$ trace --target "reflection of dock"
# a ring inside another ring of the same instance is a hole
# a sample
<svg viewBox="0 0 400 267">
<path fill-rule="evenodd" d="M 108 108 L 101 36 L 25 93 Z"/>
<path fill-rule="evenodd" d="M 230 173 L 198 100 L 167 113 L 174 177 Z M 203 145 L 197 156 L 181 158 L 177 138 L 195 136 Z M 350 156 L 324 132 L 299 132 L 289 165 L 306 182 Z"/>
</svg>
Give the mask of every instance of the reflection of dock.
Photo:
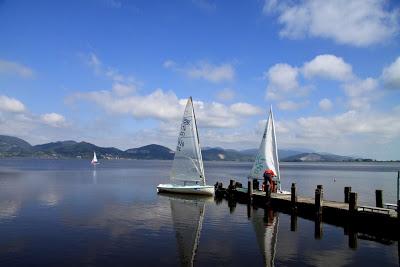
<svg viewBox="0 0 400 267">
<path fill-rule="evenodd" d="M 249 180 L 248 188 L 243 188 L 232 180 L 228 188 L 223 188 L 221 183 L 217 183 L 216 194 L 217 198 L 226 198 L 231 207 L 235 206 L 234 202 L 251 204 L 262 207 L 271 207 L 275 210 L 292 215 L 293 222 L 291 228 L 295 230 L 297 227 L 296 218 L 297 216 L 315 221 L 316 225 L 315 230 L 315 238 L 322 238 L 322 222 L 338 226 L 343 227 L 352 239 L 359 233 L 370 236 L 374 236 L 378 240 L 388 240 L 397 241 L 399 238 L 400 221 L 395 210 L 378 207 L 372 209 L 366 206 L 359 206 L 357 202 L 357 193 L 345 189 L 345 198 L 347 203 L 335 201 L 323 200 L 323 187 L 319 185 L 315 191 L 315 198 L 297 196 L 295 184 L 292 185 L 291 194 L 277 194 L 253 189 L 252 182 Z M 354 240 L 349 240 L 349 245 L 354 246 Z"/>
</svg>

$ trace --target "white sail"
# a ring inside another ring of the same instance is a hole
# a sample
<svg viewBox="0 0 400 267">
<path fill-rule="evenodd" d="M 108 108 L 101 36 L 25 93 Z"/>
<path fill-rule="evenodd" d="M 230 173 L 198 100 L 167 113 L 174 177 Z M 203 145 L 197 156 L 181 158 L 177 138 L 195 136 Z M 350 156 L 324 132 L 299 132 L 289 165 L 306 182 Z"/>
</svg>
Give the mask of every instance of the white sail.
<svg viewBox="0 0 400 267">
<path fill-rule="evenodd" d="M 188 182 L 194 184 L 205 185 L 205 181 L 204 170 L 196 122 L 192 99 L 191 96 L 187 102 L 178 138 L 178 142 L 171 171 L 170 178 L 172 182 Z"/>
<path fill-rule="evenodd" d="M 279 164 L 277 146 L 275 131 L 274 121 L 273 117 L 272 106 L 270 109 L 269 115 L 260 146 L 259 150 L 252 168 L 249 178 L 254 179 L 261 179 L 264 171 L 268 169 L 272 170 L 277 175 L 278 185 L 278 189 L 281 190 L 280 177 Z"/>
<path fill-rule="evenodd" d="M 91 162 L 93 164 L 94 164 L 98 163 L 97 157 L 95 151 L 93 157 L 93 158 Z"/>
<path fill-rule="evenodd" d="M 205 204 L 205 199 L 186 196 L 186 198 L 180 198 L 170 197 L 171 211 L 177 242 L 177 246 L 180 258 L 181 266 L 193 266 L 194 260 L 199 243 L 200 235 L 204 216 Z"/>
</svg>

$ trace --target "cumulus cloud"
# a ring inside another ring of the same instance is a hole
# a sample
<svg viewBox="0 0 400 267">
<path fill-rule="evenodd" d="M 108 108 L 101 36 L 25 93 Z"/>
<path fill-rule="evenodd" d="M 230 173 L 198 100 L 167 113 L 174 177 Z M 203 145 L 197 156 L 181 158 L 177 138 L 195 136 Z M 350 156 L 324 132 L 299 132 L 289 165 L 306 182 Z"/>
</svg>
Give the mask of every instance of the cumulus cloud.
<svg viewBox="0 0 400 267">
<path fill-rule="evenodd" d="M 163 67 L 179 72 L 184 73 L 188 77 L 192 79 L 202 79 L 214 83 L 229 82 L 234 80 L 235 76 L 235 70 L 232 64 L 225 63 L 219 64 L 212 64 L 208 62 L 203 61 L 195 64 L 190 64 L 186 66 L 180 66 L 172 60 L 168 60 L 163 63 Z"/>
<path fill-rule="evenodd" d="M 280 36 L 291 38 L 318 37 L 335 40 L 338 43 L 359 46 L 367 46 L 384 42 L 392 39 L 398 34 L 399 20 L 399 9 L 391 7 L 385 0 L 355 0 L 351 1 L 343 0 L 308 0 L 294 1 L 286 0 L 280 1 L 272 0 L 266 0 L 263 9 L 264 14 L 271 15 L 277 14 L 279 22 L 283 27 L 280 32 Z"/>
<path fill-rule="evenodd" d="M 333 106 L 332 102 L 330 102 L 332 101 L 326 98 L 322 99 L 321 99 L 318 104 L 321 110 L 326 111 L 330 110 Z"/>
<path fill-rule="evenodd" d="M 288 95 L 302 95 L 306 93 L 306 88 L 300 86 L 298 82 L 299 69 L 288 64 L 280 63 L 276 64 L 270 68 L 265 75 L 268 81 L 267 91 L 266 95 L 267 99 L 272 99 L 274 100 L 281 99 Z"/>
<path fill-rule="evenodd" d="M 0 110 L 8 112 L 24 112 L 26 109 L 24 104 L 20 101 L 14 98 L 9 97 L 4 95 L 0 95 Z"/>
<path fill-rule="evenodd" d="M 381 78 L 382 78 L 385 88 L 392 89 L 400 89 L 400 57 L 399 57 L 389 66 L 384 68 L 382 74 Z"/>
<path fill-rule="evenodd" d="M 138 119 L 154 119 L 162 122 L 169 123 L 179 122 L 186 104 L 186 99 L 180 99 L 171 91 L 165 91 L 161 89 L 157 89 L 147 94 L 138 94 L 136 91 L 131 94 L 122 96 L 118 95 L 112 90 L 95 91 L 84 93 L 77 93 L 70 97 L 69 101 L 85 100 L 93 102 L 109 113 L 113 114 L 130 115 Z M 250 104 L 241 102 L 230 105 L 226 105 L 216 102 L 206 103 L 202 101 L 194 101 L 196 116 L 200 125 L 213 128 L 225 128 L 234 127 L 239 125 L 243 117 L 259 114 L 263 110 Z"/>
<path fill-rule="evenodd" d="M 47 113 L 40 116 L 40 117 L 42 121 L 43 122 L 54 127 L 61 127 L 65 125 L 66 121 L 65 117 L 60 114 L 56 113 Z"/>
<path fill-rule="evenodd" d="M 33 70 L 26 66 L 19 63 L 10 61 L 2 60 L 0 58 L 0 74 L 3 74 L 16 75 L 23 78 L 28 78 L 33 77 L 34 73 Z"/>
<path fill-rule="evenodd" d="M 326 55 L 317 55 L 314 59 L 310 61 L 305 63 L 302 69 L 303 74 L 307 78 L 317 77 L 329 79 L 342 81 L 350 79 L 353 76 L 352 71 L 352 66 L 347 63 L 341 58 L 334 55 L 324 54 Z"/>
<path fill-rule="evenodd" d="M 381 94 L 378 90 L 378 80 L 371 78 L 367 78 L 363 80 L 358 79 L 349 83 L 344 83 L 343 87 L 346 94 L 349 98 L 349 106 L 351 109 L 355 109 L 370 108 L 370 102 L 375 100 L 379 98 Z"/>
</svg>

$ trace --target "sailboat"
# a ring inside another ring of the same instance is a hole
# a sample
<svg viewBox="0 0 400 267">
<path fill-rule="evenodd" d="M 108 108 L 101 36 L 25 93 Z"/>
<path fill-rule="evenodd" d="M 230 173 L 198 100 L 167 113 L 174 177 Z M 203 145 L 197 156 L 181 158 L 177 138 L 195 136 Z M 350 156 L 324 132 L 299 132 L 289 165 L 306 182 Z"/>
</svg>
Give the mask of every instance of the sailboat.
<svg viewBox="0 0 400 267">
<path fill-rule="evenodd" d="M 93 158 L 91 162 L 91 164 L 95 166 L 95 165 L 99 164 L 98 160 L 97 159 L 96 153 L 94 152 Z"/>
<path fill-rule="evenodd" d="M 178 142 L 174 158 L 170 175 L 171 184 L 160 184 L 156 187 L 158 192 L 163 192 L 178 193 L 191 194 L 214 195 L 214 187 L 206 185 L 203 163 L 198 133 L 192 98 L 190 97 L 187 102 L 184 113 L 178 137 Z"/>
<path fill-rule="evenodd" d="M 277 177 L 277 181 L 278 185 L 277 192 L 283 194 L 291 194 L 287 191 L 283 191 L 281 187 L 279 163 L 277 145 L 275 130 L 274 119 L 273 117 L 272 106 L 270 108 L 269 115 L 257 155 L 250 174 L 248 179 L 261 179 L 263 173 L 266 169 L 270 169 L 275 173 Z"/>
</svg>

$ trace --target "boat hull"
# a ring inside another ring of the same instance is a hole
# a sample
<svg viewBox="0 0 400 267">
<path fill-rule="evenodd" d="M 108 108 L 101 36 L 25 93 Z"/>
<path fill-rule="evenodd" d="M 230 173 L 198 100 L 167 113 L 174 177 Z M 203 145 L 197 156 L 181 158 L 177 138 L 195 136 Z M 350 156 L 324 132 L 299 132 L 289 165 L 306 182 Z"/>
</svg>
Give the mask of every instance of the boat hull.
<svg viewBox="0 0 400 267">
<path fill-rule="evenodd" d="M 213 196 L 215 191 L 214 186 L 210 186 L 204 185 L 206 186 L 197 185 L 183 186 L 179 185 L 165 184 L 159 184 L 157 187 L 157 191 L 161 193 L 162 192 L 172 193 L 187 194 L 206 195 Z"/>
</svg>

